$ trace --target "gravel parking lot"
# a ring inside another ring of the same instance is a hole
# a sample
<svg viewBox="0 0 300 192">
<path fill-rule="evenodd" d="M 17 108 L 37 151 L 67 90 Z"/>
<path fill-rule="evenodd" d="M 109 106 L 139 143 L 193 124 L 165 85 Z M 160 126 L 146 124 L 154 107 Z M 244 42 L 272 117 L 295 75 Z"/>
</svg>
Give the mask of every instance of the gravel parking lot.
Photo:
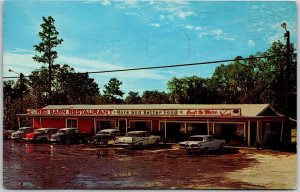
<svg viewBox="0 0 300 192">
<path fill-rule="evenodd" d="M 201 154 L 197 153 L 193 154 L 189 154 L 179 148 L 175 145 L 161 145 L 157 147 L 148 148 L 141 150 L 131 150 L 111 147 L 107 148 L 95 147 L 91 144 L 69 145 L 35 144 L 22 142 L 4 141 L 3 146 L 3 184 L 5 189 L 294 189 L 296 185 L 297 162 L 295 153 L 277 152 L 273 152 L 265 150 L 257 150 L 225 148 L 223 152 L 214 152 Z"/>
</svg>

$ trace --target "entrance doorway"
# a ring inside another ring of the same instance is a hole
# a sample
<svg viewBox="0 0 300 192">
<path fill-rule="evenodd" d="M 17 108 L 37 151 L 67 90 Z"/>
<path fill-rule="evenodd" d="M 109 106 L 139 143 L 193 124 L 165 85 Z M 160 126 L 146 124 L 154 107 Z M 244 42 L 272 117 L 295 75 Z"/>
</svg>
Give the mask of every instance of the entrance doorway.
<svg viewBox="0 0 300 192">
<path fill-rule="evenodd" d="M 209 134 L 207 132 L 207 124 L 205 123 L 187 123 L 187 132 L 188 136 L 197 135 L 205 135 Z"/>
<path fill-rule="evenodd" d="M 129 123 L 129 127 L 128 131 L 146 131 L 151 132 L 151 121 L 130 121 Z"/>
<path fill-rule="evenodd" d="M 97 134 L 100 130 L 107 129 L 115 129 L 116 127 L 116 122 L 114 121 L 96 121 L 96 130 Z"/>
</svg>

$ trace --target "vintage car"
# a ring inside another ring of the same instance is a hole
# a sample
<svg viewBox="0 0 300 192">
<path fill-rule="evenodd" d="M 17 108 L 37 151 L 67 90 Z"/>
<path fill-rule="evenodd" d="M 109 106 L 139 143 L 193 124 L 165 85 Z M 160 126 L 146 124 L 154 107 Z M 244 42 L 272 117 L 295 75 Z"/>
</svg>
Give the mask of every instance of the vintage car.
<svg viewBox="0 0 300 192">
<path fill-rule="evenodd" d="M 179 148 L 181 149 L 185 149 L 186 145 L 189 141 L 199 141 L 199 139 L 202 139 L 197 136 L 199 135 L 193 135 L 195 136 L 190 136 L 187 141 L 185 141 L 179 142 Z"/>
<path fill-rule="evenodd" d="M 23 140 L 25 137 L 27 133 L 35 132 L 34 131 L 34 127 L 22 127 L 20 128 L 16 131 L 12 133 L 11 134 L 11 139 L 18 141 Z"/>
<path fill-rule="evenodd" d="M 3 139 L 6 140 L 11 139 L 11 134 L 17 130 L 8 129 L 4 129 L 3 132 Z"/>
<path fill-rule="evenodd" d="M 81 133 L 79 129 L 75 128 L 62 128 L 58 130 L 57 133 L 51 135 L 51 137 L 50 141 L 56 143 L 63 143 L 67 144 L 72 143 L 84 143 L 88 141 L 88 135 L 85 133 Z"/>
<path fill-rule="evenodd" d="M 115 145 L 120 146 L 132 148 L 136 148 L 134 147 L 140 148 L 144 146 L 153 145 L 155 145 L 159 143 L 160 141 L 160 136 L 156 136 L 152 135 L 147 131 L 131 131 L 126 134 L 126 135 L 122 137 L 118 137 L 116 140 Z"/>
<path fill-rule="evenodd" d="M 31 133 L 27 133 L 25 139 L 26 141 L 37 142 L 45 143 L 50 141 L 51 135 L 56 133 L 59 130 L 56 128 L 40 128 L 38 129 L 37 129 L 33 132 Z"/>
<path fill-rule="evenodd" d="M 209 135 L 193 135 L 195 136 L 191 136 L 191 141 L 189 141 L 185 144 L 185 148 L 187 152 L 197 151 L 201 151 L 205 152 L 215 150 L 222 150 L 224 145 L 225 145 L 225 140 L 222 139 L 218 140 L 213 138 L 213 136 Z"/>
<path fill-rule="evenodd" d="M 121 135 L 120 131 L 116 129 L 104 129 L 100 131 L 96 134 L 96 135 L 92 137 L 92 143 L 96 145 L 97 146 L 106 146 L 115 144 L 116 137 Z"/>
</svg>

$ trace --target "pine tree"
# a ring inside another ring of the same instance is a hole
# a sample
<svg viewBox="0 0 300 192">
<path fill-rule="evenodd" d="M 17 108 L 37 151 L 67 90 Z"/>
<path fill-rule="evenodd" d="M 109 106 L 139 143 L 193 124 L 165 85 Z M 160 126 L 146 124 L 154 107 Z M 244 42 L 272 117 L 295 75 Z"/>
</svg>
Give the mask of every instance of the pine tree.
<svg viewBox="0 0 300 192">
<path fill-rule="evenodd" d="M 52 64 L 53 66 L 55 60 L 58 56 L 56 50 L 55 52 L 53 48 L 57 47 L 58 45 L 62 43 L 63 39 L 59 39 L 58 37 L 59 33 L 56 29 L 54 25 L 55 20 L 50 16 L 47 18 L 43 17 L 43 23 L 40 25 L 43 31 L 39 32 L 39 37 L 41 38 L 41 42 L 37 45 L 34 45 L 35 51 L 38 53 L 33 57 L 34 61 L 36 61 L 40 63 L 47 64 L 48 66 L 49 73 L 48 80 L 48 86 L 49 102 L 51 102 L 52 98 L 52 82 L 51 84 L 52 78 Z"/>
</svg>

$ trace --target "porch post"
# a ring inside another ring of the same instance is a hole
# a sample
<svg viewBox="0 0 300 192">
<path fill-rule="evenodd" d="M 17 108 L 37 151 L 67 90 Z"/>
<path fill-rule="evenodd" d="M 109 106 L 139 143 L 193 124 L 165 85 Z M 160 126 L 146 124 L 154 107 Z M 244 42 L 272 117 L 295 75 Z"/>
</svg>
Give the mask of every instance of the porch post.
<svg viewBox="0 0 300 192">
<path fill-rule="evenodd" d="M 185 135 L 187 132 L 187 124 L 188 123 L 184 122 L 185 130 Z"/>
<path fill-rule="evenodd" d="M 280 143 L 282 143 L 283 130 L 284 126 L 284 121 L 282 121 L 281 131 L 280 136 Z"/>
<path fill-rule="evenodd" d="M 97 124 L 96 126 L 96 118 L 94 118 L 94 133 L 95 135 L 97 130 L 96 129 Z"/>
<path fill-rule="evenodd" d="M 248 131 L 247 138 L 248 146 L 250 146 L 250 142 L 251 138 L 250 135 L 251 137 L 251 131 L 250 133 L 251 127 L 250 129 L 251 125 L 250 120 L 248 122 Z"/>
<path fill-rule="evenodd" d="M 207 133 L 209 136 L 209 120 L 207 120 Z"/>
<path fill-rule="evenodd" d="M 18 125 L 20 129 L 21 126 L 20 119 L 19 115 L 17 118 L 18 120 Z"/>
<path fill-rule="evenodd" d="M 166 120 L 166 118 L 164 123 L 165 129 L 165 140 L 167 137 L 167 128 L 166 123 L 167 125 Z"/>
<path fill-rule="evenodd" d="M 260 142 L 260 123 L 261 122 L 257 121 L 256 134 L 256 141 L 259 142 Z"/>
<path fill-rule="evenodd" d="M 215 135 L 215 123 L 213 123 L 213 135 Z"/>
<path fill-rule="evenodd" d="M 246 122 L 244 122 L 244 127 L 243 136 L 245 140 L 246 137 Z"/>
<path fill-rule="evenodd" d="M 126 118 L 125 121 L 126 131 L 126 135 L 128 131 L 128 123 Z"/>
</svg>

